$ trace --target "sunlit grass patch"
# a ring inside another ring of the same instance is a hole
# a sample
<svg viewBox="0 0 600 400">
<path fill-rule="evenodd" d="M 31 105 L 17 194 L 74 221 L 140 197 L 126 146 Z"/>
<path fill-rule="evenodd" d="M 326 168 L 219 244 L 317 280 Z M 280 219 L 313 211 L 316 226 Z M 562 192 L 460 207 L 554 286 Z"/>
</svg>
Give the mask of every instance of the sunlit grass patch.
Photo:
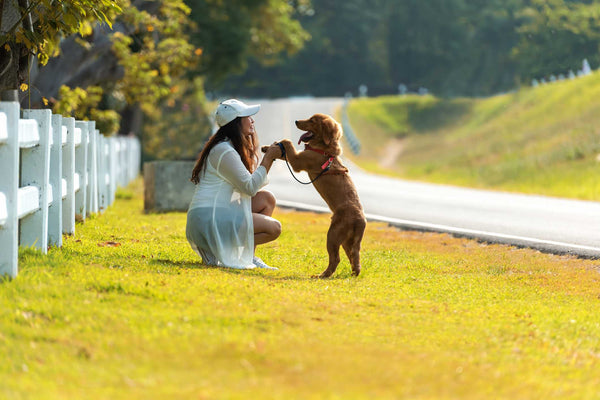
<svg viewBox="0 0 600 400">
<path fill-rule="evenodd" d="M 20 251 L 20 277 L 0 284 L 0 398 L 60 399 L 65 398 L 163 398 L 348 398 L 355 399 L 388 398 L 556 398 L 598 398 L 600 383 L 600 323 L 597 316 L 600 310 L 600 262 L 456 238 L 449 235 L 398 230 L 381 223 L 369 223 L 363 244 L 363 274 L 353 279 L 345 257 L 333 279 L 319 280 L 309 278 L 326 267 L 325 238 L 330 216 L 276 209 L 276 215 L 285 229 L 280 239 L 257 250 L 266 263 L 280 267 L 280 271 L 238 271 L 204 266 L 189 247 L 184 237 L 185 213 L 144 214 L 139 181 L 105 213 L 78 225 L 75 236 L 65 238 L 65 246 L 43 255 L 33 250 Z"/>
</svg>

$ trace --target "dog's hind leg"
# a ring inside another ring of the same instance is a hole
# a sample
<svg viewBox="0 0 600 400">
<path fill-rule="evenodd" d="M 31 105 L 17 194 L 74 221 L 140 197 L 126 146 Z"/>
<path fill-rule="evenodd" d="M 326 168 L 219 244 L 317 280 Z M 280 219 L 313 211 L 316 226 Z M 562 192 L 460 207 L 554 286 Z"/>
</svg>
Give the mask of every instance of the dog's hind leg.
<svg viewBox="0 0 600 400">
<path fill-rule="evenodd" d="M 361 273 L 360 255 L 360 243 L 357 247 L 354 243 L 354 236 L 345 242 L 342 245 L 348 258 L 352 268 L 352 275 L 357 276 Z"/>
<path fill-rule="evenodd" d="M 352 233 L 343 244 L 343 247 L 351 265 L 352 269 L 352 275 L 357 276 L 361 273 L 360 255 L 360 251 L 361 243 L 366 225 L 366 221 L 363 220 L 355 222 Z"/>
<path fill-rule="evenodd" d="M 332 219 L 332 223 L 329 229 L 327 236 L 327 249 L 329 257 L 329 264 L 326 270 L 316 277 L 323 278 L 328 278 L 335 272 L 340 261 L 340 256 L 339 252 L 340 248 L 342 242 L 345 237 L 343 230 L 343 224 L 342 224 L 334 219 Z"/>
</svg>

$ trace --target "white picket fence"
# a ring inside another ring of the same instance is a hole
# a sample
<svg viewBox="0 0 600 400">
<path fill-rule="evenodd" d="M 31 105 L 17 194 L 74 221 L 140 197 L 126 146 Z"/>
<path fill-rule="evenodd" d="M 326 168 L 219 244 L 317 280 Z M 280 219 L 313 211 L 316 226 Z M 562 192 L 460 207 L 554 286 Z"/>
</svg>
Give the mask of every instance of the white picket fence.
<svg viewBox="0 0 600 400">
<path fill-rule="evenodd" d="M 140 142 L 135 137 L 104 137 L 95 127 L 95 121 L 81 121 L 52 114 L 50 110 L 21 110 L 18 102 L 0 102 L 0 275 L 18 276 L 18 246 L 39 248 L 45 255 L 49 246 L 62 246 L 62 234 L 74 234 L 76 218 L 83 220 L 92 213 L 103 212 L 114 200 L 117 187 L 126 185 L 139 174 L 141 151 Z"/>
</svg>

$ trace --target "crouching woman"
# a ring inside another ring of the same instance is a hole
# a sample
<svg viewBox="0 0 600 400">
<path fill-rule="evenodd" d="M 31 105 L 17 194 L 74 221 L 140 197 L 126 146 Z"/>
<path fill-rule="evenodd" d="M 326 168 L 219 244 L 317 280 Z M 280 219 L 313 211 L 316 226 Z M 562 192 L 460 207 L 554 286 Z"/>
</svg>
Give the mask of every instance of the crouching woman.
<svg viewBox="0 0 600 400">
<path fill-rule="evenodd" d="M 197 185 L 187 215 L 186 236 L 192 248 L 202 259 L 204 264 L 241 269 L 261 268 L 278 269 L 269 266 L 254 254 L 256 246 L 275 240 L 281 234 L 281 224 L 271 216 L 275 207 L 275 198 L 270 192 L 259 190 L 268 183 L 267 175 L 275 158 L 280 155 L 280 148 L 275 144 L 271 145 L 263 156 L 262 162 L 258 166 L 258 151 L 259 145 L 252 116 L 260 109 L 260 105 L 247 105 L 235 99 L 223 101 L 217 108 L 216 119 L 219 129 L 206 143 L 192 172 L 191 181 Z"/>
</svg>

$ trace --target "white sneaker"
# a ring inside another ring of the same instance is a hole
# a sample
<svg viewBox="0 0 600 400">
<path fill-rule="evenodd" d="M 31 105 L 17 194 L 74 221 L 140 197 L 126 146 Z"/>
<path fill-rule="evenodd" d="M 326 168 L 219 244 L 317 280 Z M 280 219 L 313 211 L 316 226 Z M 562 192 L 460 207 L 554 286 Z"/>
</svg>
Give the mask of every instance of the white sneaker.
<svg viewBox="0 0 600 400">
<path fill-rule="evenodd" d="M 278 268 L 269 266 L 263 261 L 259 258 L 255 256 L 254 258 L 253 256 L 253 263 L 256 267 L 265 269 L 270 270 L 278 270 Z"/>
</svg>

